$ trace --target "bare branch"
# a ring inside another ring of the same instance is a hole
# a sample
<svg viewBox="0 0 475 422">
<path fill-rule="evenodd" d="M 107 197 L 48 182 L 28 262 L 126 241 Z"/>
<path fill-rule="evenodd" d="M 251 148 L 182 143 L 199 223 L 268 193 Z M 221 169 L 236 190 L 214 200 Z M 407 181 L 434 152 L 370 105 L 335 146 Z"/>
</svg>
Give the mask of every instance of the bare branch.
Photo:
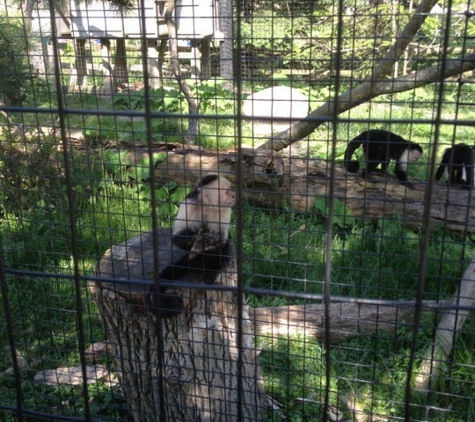
<svg viewBox="0 0 475 422">
<path fill-rule="evenodd" d="M 391 80 L 383 81 L 376 84 L 375 91 L 376 95 L 401 92 L 416 88 L 451 77 L 459 75 L 467 71 L 474 70 L 475 68 L 475 54 L 470 54 L 458 59 L 447 60 L 444 64 L 444 66 L 441 64 L 434 66 Z"/>
<path fill-rule="evenodd" d="M 329 101 L 310 114 L 307 118 L 295 124 L 287 130 L 277 135 L 259 147 L 260 150 L 273 150 L 278 151 L 303 138 L 309 135 L 319 126 L 323 123 L 330 120 L 337 115 L 388 91 L 382 90 L 380 84 L 383 83 L 385 87 L 390 86 L 394 86 L 390 79 L 383 79 L 391 74 L 393 66 L 403 53 L 422 25 L 432 8 L 437 2 L 437 0 L 423 0 L 403 30 L 398 36 L 395 42 L 381 60 L 378 66 L 374 69 L 373 73 L 369 79 L 357 87 L 349 90 L 340 95 L 336 100 Z M 413 83 L 410 89 L 433 82 L 432 79 L 417 86 Z"/>
<path fill-rule="evenodd" d="M 370 81 L 374 83 L 378 80 L 390 74 L 394 65 L 404 52 L 409 44 L 417 33 L 431 10 L 437 2 L 437 0 L 423 0 L 410 19 L 401 33 L 397 37 L 395 42 L 382 59 L 378 67 L 374 71 Z"/>
<path fill-rule="evenodd" d="M 188 104 L 189 114 L 189 123 L 187 132 L 184 136 L 186 144 L 190 145 L 194 144 L 197 132 L 198 122 L 195 116 L 198 114 L 199 106 L 198 101 L 194 96 L 192 91 L 186 81 L 182 76 L 179 63 L 177 31 L 175 22 L 173 18 L 173 11 L 175 7 L 175 2 L 171 0 L 160 7 L 164 7 L 163 15 L 166 19 L 168 31 L 168 38 L 170 58 L 170 64 L 175 77 Z"/>
</svg>

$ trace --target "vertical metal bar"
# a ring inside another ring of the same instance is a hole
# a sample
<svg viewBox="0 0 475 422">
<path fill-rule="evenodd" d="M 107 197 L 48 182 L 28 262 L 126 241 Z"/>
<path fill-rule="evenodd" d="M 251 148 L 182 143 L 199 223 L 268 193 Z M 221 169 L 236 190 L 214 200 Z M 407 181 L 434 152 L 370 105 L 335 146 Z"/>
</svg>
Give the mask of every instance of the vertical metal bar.
<svg viewBox="0 0 475 422">
<path fill-rule="evenodd" d="M 241 106 L 243 97 L 242 87 L 241 62 L 242 37 L 241 28 L 241 20 L 242 0 L 236 0 L 236 49 L 237 53 L 235 62 L 233 64 L 234 69 L 239 69 L 235 74 L 235 78 L 234 83 L 236 95 L 236 128 L 237 146 L 236 174 L 237 196 L 236 206 L 237 210 L 236 256 L 237 262 L 237 278 L 238 284 L 237 288 L 238 300 L 238 331 L 237 336 L 238 342 L 237 383 L 238 393 L 237 420 L 243 420 L 242 403 L 243 405 L 243 369 L 243 324 L 242 317 L 244 308 L 243 271 L 243 210 L 242 189 L 243 185 L 242 170 L 243 161 L 242 150 L 242 132 L 243 118 L 241 110 Z"/>
<path fill-rule="evenodd" d="M 327 237 L 324 287 L 323 288 L 324 318 L 325 369 L 325 378 L 326 382 L 322 420 L 326 422 L 329 418 L 328 414 L 329 406 L 331 382 L 331 347 L 330 324 L 331 287 L 332 271 L 333 230 L 334 197 L 335 195 L 334 181 L 336 176 L 336 149 L 338 125 L 338 102 L 340 83 L 341 52 L 342 38 L 343 4 L 343 0 L 338 0 L 338 16 L 337 39 L 335 66 L 337 70 L 335 77 L 335 87 L 334 98 L 335 104 L 331 118 L 333 130 L 330 163 L 330 186 L 327 194 L 329 199 L 328 204 Z"/>
<path fill-rule="evenodd" d="M 146 25 L 145 0 L 140 0 L 140 6 L 141 10 L 140 14 L 142 31 L 141 40 L 142 67 L 144 78 L 144 89 L 145 119 L 150 180 L 149 181 L 151 193 L 150 193 L 152 213 L 151 217 L 152 221 L 152 240 L 154 255 L 153 265 L 154 269 L 154 277 L 155 299 L 160 306 L 160 289 L 158 253 L 159 248 L 158 235 L 157 207 L 156 186 L 154 175 L 155 169 L 153 158 L 152 132 L 151 119 L 152 113 L 150 97 L 150 78 L 148 64 L 148 49 Z M 158 359 L 158 391 L 160 399 L 159 408 L 159 420 L 162 421 L 166 420 L 166 416 L 165 405 L 163 399 L 165 395 L 163 373 L 163 369 L 164 365 L 163 360 L 164 353 L 162 320 L 160 311 L 161 307 L 157 306 L 155 330 L 157 338 L 158 351 L 157 355 Z M 158 33 L 159 18 L 158 7 L 158 1 L 155 10 L 156 14 L 157 28 Z"/>
<path fill-rule="evenodd" d="M 416 294 L 416 298 L 412 337 L 411 344 L 405 390 L 404 417 L 407 422 L 411 422 L 411 402 L 412 380 L 416 358 L 416 354 L 423 307 L 423 303 L 425 288 L 426 271 L 427 267 L 426 263 L 430 237 L 430 213 L 433 195 L 434 176 L 436 163 L 436 157 L 442 113 L 444 84 L 443 83 L 446 63 L 449 34 L 448 28 L 450 27 L 452 0 L 449 0 L 446 18 L 446 29 L 444 33 L 444 38 L 443 49 L 441 57 L 440 76 L 436 114 L 434 121 L 435 128 L 434 137 L 429 164 L 429 178 L 426 186 L 425 203 L 422 224 L 422 239 L 419 252 L 418 283 L 418 289 Z"/>
<path fill-rule="evenodd" d="M 8 288 L 5 267 L 4 257 L 3 238 L 0 233 L 0 277 L 1 289 L 7 333 L 14 376 L 15 380 L 16 400 L 16 418 L 19 422 L 23 422 L 23 393 L 21 383 L 21 379 L 17 356 L 15 344 L 14 328 L 12 323 L 13 319 L 9 302 L 8 294 Z"/>
<path fill-rule="evenodd" d="M 71 255 L 73 259 L 73 271 L 75 302 L 77 332 L 80 361 L 83 379 L 82 390 L 83 388 L 84 414 L 84 418 L 86 422 L 91 420 L 87 382 L 84 324 L 82 319 L 83 309 L 81 290 L 81 281 L 79 273 L 78 252 L 77 247 L 78 241 L 75 217 L 75 210 L 74 197 L 71 176 L 72 172 L 68 154 L 69 146 L 67 141 L 65 117 L 67 113 L 64 102 L 62 83 L 62 76 L 60 70 L 59 45 L 58 46 L 54 1 L 48 0 L 52 35 L 51 39 L 53 46 L 54 70 L 56 94 L 58 105 L 57 109 L 62 143 L 65 176 L 68 205 L 71 241 Z"/>
</svg>

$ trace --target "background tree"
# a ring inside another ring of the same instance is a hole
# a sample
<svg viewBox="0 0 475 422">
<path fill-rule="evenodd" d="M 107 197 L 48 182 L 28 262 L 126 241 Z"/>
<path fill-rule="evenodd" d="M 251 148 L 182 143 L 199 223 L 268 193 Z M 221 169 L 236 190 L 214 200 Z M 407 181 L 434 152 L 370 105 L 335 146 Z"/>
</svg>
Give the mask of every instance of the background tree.
<svg viewBox="0 0 475 422">
<path fill-rule="evenodd" d="M 447 49 L 442 48 L 442 62 L 436 65 L 423 68 L 418 62 L 415 72 L 397 77 L 392 77 L 394 67 L 416 35 L 421 29 L 428 15 L 436 3 L 436 0 L 423 0 L 420 4 L 403 29 L 392 44 L 381 58 L 374 60 L 374 67 L 369 77 L 356 87 L 351 86 L 348 90 L 328 101 L 311 113 L 308 118 L 294 125 L 288 130 L 278 135 L 258 148 L 262 150 L 271 149 L 278 151 L 307 136 L 325 121 L 333 119 L 341 113 L 380 95 L 406 91 L 432 83 L 441 81 L 448 77 L 457 75 L 475 68 L 475 54 L 468 54 L 457 59 L 452 59 Z"/>
<path fill-rule="evenodd" d="M 232 0 L 223 0 L 219 2 L 218 7 L 221 30 L 223 34 L 223 39 L 220 48 L 220 73 L 221 77 L 231 82 L 234 79 L 233 62 L 234 55 L 233 54 L 234 45 L 233 28 L 233 9 Z"/>
<path fill-rule="evenodd" d="M 28 40 L 24 35 L 23 23 L 21 19 L 13 18 L 9 16 L 0 16 L 0 101 L 8 105 L 18 106 L 24 101 L 25 97 L 24 89 L 31 77 L 31 70 L 29 64 L 28 56 L 29 44 Z"/>
</svg>

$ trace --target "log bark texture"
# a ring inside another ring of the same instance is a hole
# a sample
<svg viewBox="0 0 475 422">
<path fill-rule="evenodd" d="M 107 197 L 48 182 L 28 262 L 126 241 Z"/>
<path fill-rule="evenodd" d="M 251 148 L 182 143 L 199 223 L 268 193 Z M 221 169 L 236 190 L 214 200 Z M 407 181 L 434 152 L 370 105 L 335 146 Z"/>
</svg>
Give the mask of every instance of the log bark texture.
<svg viewBox="0 0 475 422">
<path fill-rule="evenodd" d="M 414 307 L 381 305 L 368 303 L 361 304 L 348 302 L 329 303 L 330 310 L 329 314 L 330 340 L 331 344 L 339 344 L 352 337 L 359 335 L 375 335 L 381 330 L 389 332 L 394 332 L 403 326 L 412 324 L 414 313 Z M 310 304 L 308 305 L 296 305 L 273 307 L 263 307 L 252 309 L 250 315 L 254 323 L 256 335 L 264 337 L 277 337 L 300 336 L 306 339 L 310 337 L 319 341 L 324 341 L 325 333 L 324 304 Z"/>
<path fill-rule="evenodd" d="M 146 309 L 145 300 L 154 272 L 153 234 L 145 233 L 107 251 L 96 267 L 96 275 L 105 280 L 90 282 L 90 288 L 98 307 L 108 340 L 113 347 L 115 367 L 128 408 L 135 422 L 159 421 L 187 422 L 202 421 L 212 422 L 237 421 L 261 421 L 264 404 L 263 386 L 257 361 L 252 329 L 246 305 L 242 317 L 238 311 L 236 290 L 219 290 L 179 288 L 166 289 L 184 297 L 184 312 L 175 317 L 157 320 L 155 315 Z M 157 238 L 159 271 L 172 262 L 175 248 L 172 244 L 170 230 L 159 230 Z M 226 269 L 219 274 L 216 284 L 236 287 L 236 261 L 234 257 Z"/>
<path fill-rule="evenodd" d="M 412 190 L 399 182 L 393 174 L 386 175 L 374 174 L 367 180 L 356 174 L 348 173 L 342 165 L 336 165 L 333 181 L 331 176 L 330 163 L 324 160 L 291 157 L 270 151 L 245 150 L 242 160 L 239 164 L 235 152 L 219 154 L 187 146 L 167 151 L 167 159 L 156 164 L 155 179 L 158 184 L 166 184 L 173 181 L 179 184 L 195 185 L 206 173 L 217 172 L 235 182 L 237 171 L 241 173 L 244 184 L 243 192 L 247 200 L 259 206 L 271 209 L 290 205 L 296 212 L 308 212 L 314 210 L 315 199 L 319 197 L 329 197 L 330 185 L 334 184 L 334 196 L 345 204 L 353 216 L 370 220 L 395 216 L 402 218 L 407 226 L 416 229 L 421 229 L 425 208 L 429 207 L 430 222 L 432 227 L 441 227 L 455 231 L 471 233 L 475 231 L 475 207 L 471 207 L 474 201 L 472 191 L 455 186 L 450 186 L 443 182 L 434 182 L 432 200 L 429 204 L 427 193 L 427 181 L 411 180 L 416 189 Z M 148 156 L 146 150 L 134 149 L 129 152 L 129 160 L 132 164 Z"/>
<path fill-rule="evenodd" d="M 417 375 L 415 379 L 415 385 L 417 389 L 426 392 L 432 390 L 435 386 L 441 370 L 446 363 L 464 324 L 475 304 L 475 255 L 474 255 L 461 280 L 458 288 L 449 303 L 449 309 L 442 313 L 442 317 L 437 327 L 434 343 L 428 349 L 422 361 Z"/>
</svg>

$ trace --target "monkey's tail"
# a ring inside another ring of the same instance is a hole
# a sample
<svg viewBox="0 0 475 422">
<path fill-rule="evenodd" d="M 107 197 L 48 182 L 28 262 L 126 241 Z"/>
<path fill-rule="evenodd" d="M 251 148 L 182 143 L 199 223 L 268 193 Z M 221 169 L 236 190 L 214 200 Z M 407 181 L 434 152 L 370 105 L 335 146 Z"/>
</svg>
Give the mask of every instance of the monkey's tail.
<svg viewBox="0 0 475 422">
<path fill-rule="evenodd" d="M 352 173 L 356 173 L 359 169 L 359 162 L 356 160 L 352 160 L 352 157 L 357 148 L 358 149 L 362 142 L 360 139 L 356 138 L 349 142 L 347 146 L 345 153 L 344 160 L 344 165 L 347 171 L 351 172 Z"/>
</svg>

